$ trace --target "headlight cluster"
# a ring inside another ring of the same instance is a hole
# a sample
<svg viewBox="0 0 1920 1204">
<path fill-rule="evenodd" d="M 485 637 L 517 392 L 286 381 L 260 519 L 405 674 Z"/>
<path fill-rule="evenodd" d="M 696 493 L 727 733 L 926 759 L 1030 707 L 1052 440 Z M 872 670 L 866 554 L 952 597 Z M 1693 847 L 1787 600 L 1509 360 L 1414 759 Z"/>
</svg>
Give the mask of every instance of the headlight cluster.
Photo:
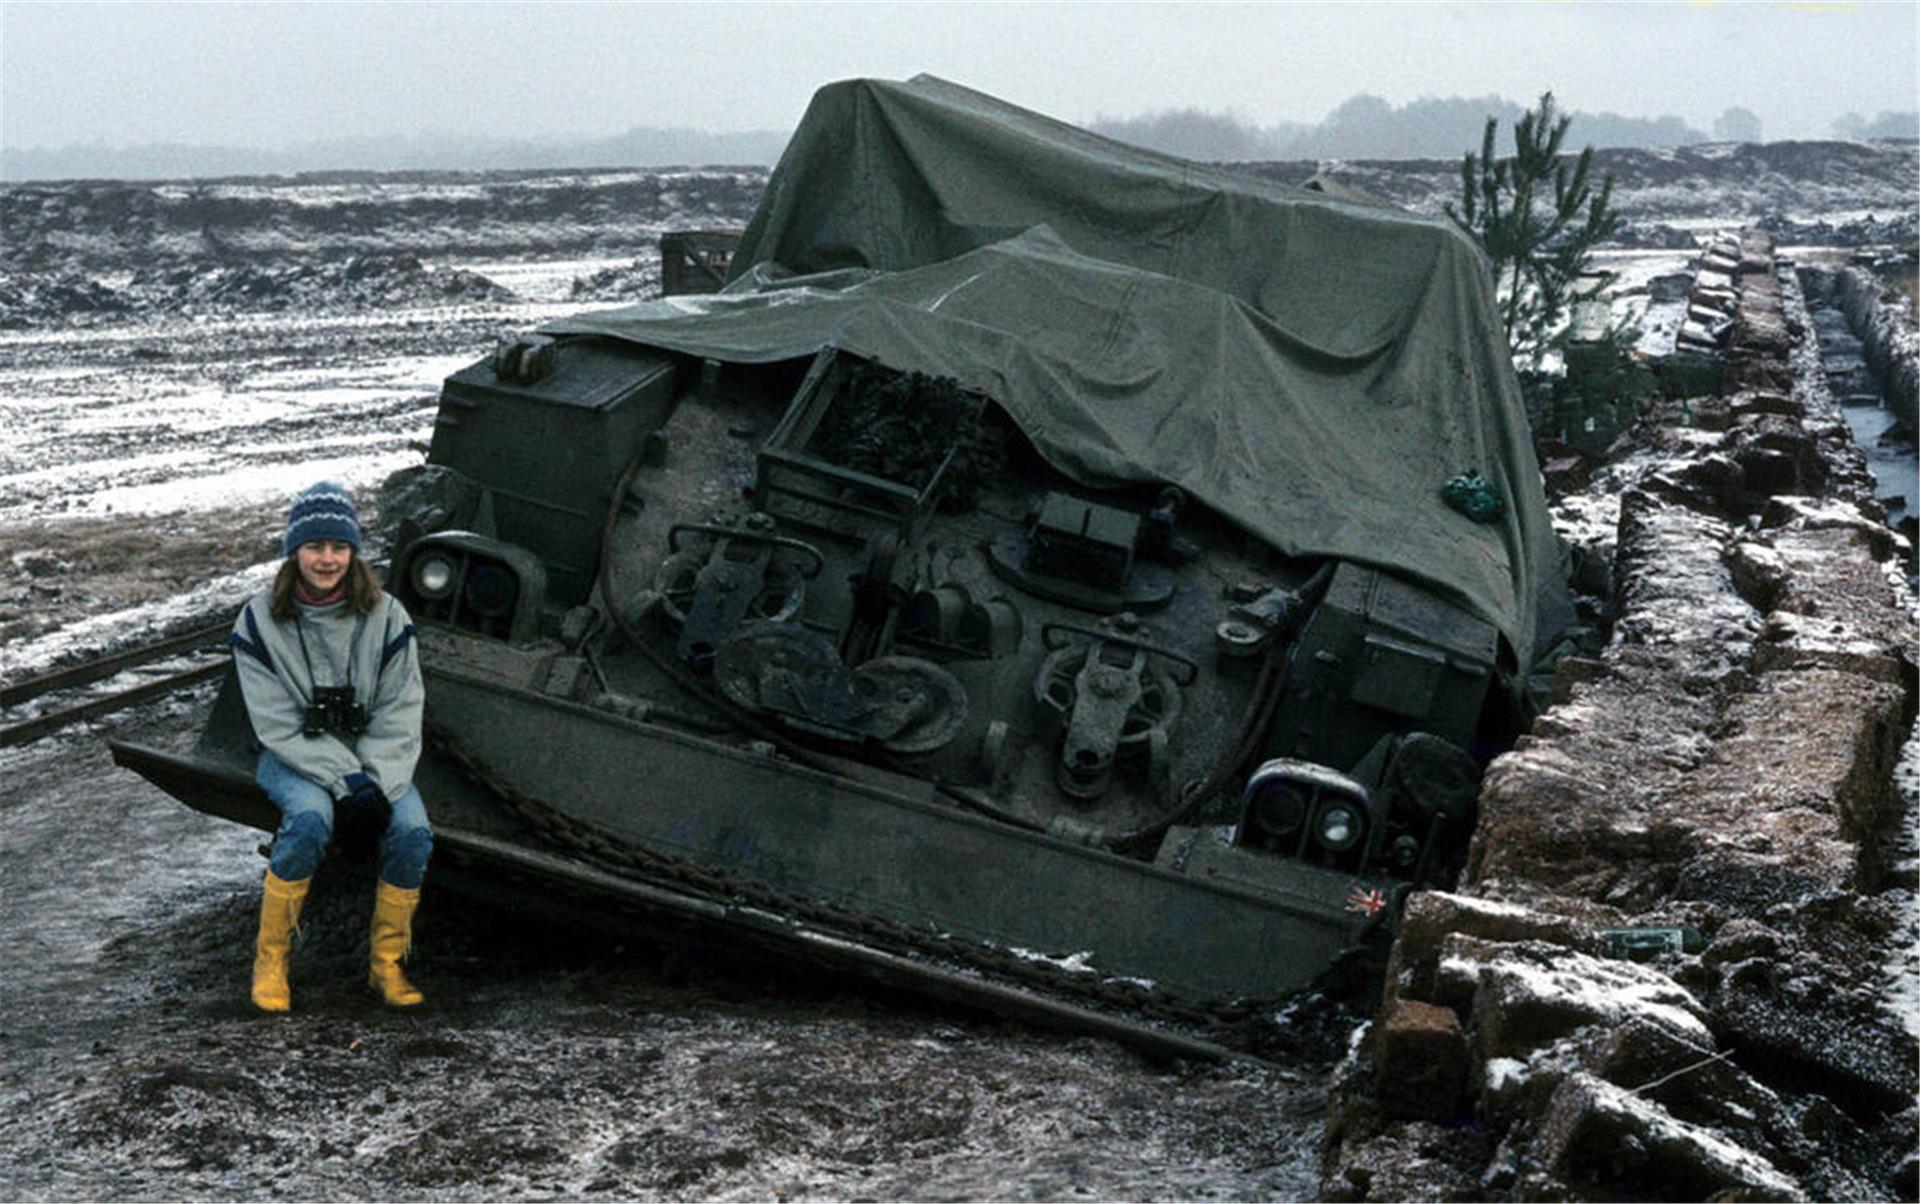
<svg viewBox="0 0 1920 1204">
<path fill-rule="evenodd" d="M 470 532 L 448 531 L 431 534 L 413 542 L 401 555 L 397 591 L 418 619 L 437 622 L 518 643 L 537 635 L 540 608 L 544 600 L 546 577 L 543 562 L 525 549 Z"/>
<path fill-rule="evenodd" d="M 1264 832 L 1273 837 L 1287 837 L 1297 834 L 1307 817 L 1309 805 L 1307 797 L 1291 783 L 1276 779 L 1258 790 L 1250 791 L 1249 818 Z"/>
<path fill-rule="evenodd" d="M 1243 799 L 1244 808 L 1240 842 L 1260 845 L 1285 854 L 1319 860 L 1343 858 L 1365 848 L 1372 820 L 1368 791 L 1351 778 L 1316 763 L 1281 758 L 1267 761 L 1250 777 Z"/>
<path fill-rule="evenodd" d="M 1317 840 L 1325 847 L 1336 852 L 1350 849 L 1360 842 L 1365 830 L 1365 821 L 1360 812 L 1350 805 L 1335 802 L 1325 804 L 1319 813 L 1315 835 Z"/>
</svg>

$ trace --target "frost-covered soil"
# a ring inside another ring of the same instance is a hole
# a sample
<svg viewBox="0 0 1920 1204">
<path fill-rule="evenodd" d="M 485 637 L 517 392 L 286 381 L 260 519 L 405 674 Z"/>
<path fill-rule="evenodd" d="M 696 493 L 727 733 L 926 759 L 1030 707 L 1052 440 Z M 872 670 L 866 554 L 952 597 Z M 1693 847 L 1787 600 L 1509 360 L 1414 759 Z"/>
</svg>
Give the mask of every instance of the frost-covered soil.
<svg viewBox="0 0 1920 1204">
<path fill-rule="evenodd" d="M 0 755 L 7 788 L 0 886 L 12 946 L 0 993 L 0 1198 L 733 1198 L 1296 1198 L 1311 1192 L 1319 1091 L 1309 1075 L 1269 1069 L 1154 1067 L 1102 1042 L 1038 1034 L 883 996 L 702 945 L 659 949 L 548 929 L 430 893 L 420 919 L 415 977 L 432 998 L 422 1014 L 383 1013 L 361 989 L 370 882 L 363 867 L 329 865 L 318 879 L 295 964 L 296 1013 L 276 1020 L 254 1014 L 244 990 L 257 902 L 258 833 L 201 817 L 110 767 L 96 734 L 71 734 Z M 204 697 L 121 722 L 120 733 L 148 741 L 179 739 Z"/>
<path fill-rule="evenodd" d="M 13 951 L 0 968 L 0 1198 L 322 1197 L 433 1198 L 623 1197 L 1304 1198 L 1316 1192 L 1322 1067 L 1158 1067 L 1099 1042 L 1031 1032 L 692 946 L 609 945 L 427 895 L 416 964 L 432 1008 L 406 1018 L 378 1012 L 358 991 L 368 889 L 349 869 L 320 882 L 296 965 L 296 1014 L 280 1021 L 254 1016 L 245 998 L 261 836 L 196 814 L 107 761 L 104 736 L 189 742 L 207 700 L 203 691 L 0 754 L 0 908 Z M 187 185 L 33 185 L 0 189 L 0 683 L 227 614 L 269 570 L 287 496 L 321 475 L 346 482 L 369 507 L 379 480 L 422 456 L 439 380 L 508 333 L 587 305 L 634 301 L 657 290 L 660 230 L 744 223 L 763 178 L 753 171 L 345 178 Z M 1832 192 L 1768 193 L 1795 221 L 1884 207 L 1889 178 L 1910 194 L 1912 148 L 1841 153 Z M 1634 318 L 1663 313 L 1659 281 L 1685 267 L 1685 249 L 1621 251 L 1620 304 Z M 1679 168 L 1648 169 L 1651 189 L 1688 194 L 1675 219 L 1752 214 L 1727 173 L 1704 204 Z M 1571 537 L 1605 544 L 1614 521 L 1605 481 L 1558 512 Z"/>
<path fill-rule="evenodd" d="M 1790 142 L 1765 144 L 1716 144 L 1660 150 L 1613 148 L 1596 151 L 1591 170 L 1596 181 L 1607 174 L 1615 178 L 1614 202 L 1629 224 L 1623 245 L 1692 247 L 1694 231 L 1729 224 L 1758 224 L 1787 244 L 1855 245 L 1874 244 L 1913 245 L 1915 228 L 1914 185 L 1920 150 L 1913 142 Z M 1439 215 L 1445 202 L 1458 200 L 1461 163 L 1457 160 L 1293 162 L 1241 165 L 1251 171 L 1295 184 L 1318 172 L 1409 209 Z"/>
</svg>

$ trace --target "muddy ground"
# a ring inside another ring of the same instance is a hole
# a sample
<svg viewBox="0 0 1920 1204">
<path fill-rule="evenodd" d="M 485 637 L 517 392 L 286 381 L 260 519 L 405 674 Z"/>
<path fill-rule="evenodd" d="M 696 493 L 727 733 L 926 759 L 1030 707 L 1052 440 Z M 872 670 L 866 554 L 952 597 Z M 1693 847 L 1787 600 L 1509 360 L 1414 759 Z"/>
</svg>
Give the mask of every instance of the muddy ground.
<svg viewBox="0 0 1920 1204">
<path fill-rule="evenodd" d="M 294 965 L 296 1012 L 281 1019 L 256 1014 L 245 995 L 258 896 L 260 834 L 198 815 L 110 764 L 97 732 L 75 731 L 2 755 L 0 901 L 12 948 L 0 990 L 0 1198 L 795 1198 L 1301 1198 L 1313 1194 L 1322 1099 L 1316 1067 L 1155 1066 L 1104 1042 L 1031 1031 L 707 946 L 558 932 L 427 889 L 413 967 L 430 1005 L 415 1015 L 383 1012 L 362 987 L 371 880 L 367 866 L 330 862 L 316 883 Z M 188 738 L 205 698 L 184 697 L 114 723 L 115 734 L 163 744 Z"/>
</svg>

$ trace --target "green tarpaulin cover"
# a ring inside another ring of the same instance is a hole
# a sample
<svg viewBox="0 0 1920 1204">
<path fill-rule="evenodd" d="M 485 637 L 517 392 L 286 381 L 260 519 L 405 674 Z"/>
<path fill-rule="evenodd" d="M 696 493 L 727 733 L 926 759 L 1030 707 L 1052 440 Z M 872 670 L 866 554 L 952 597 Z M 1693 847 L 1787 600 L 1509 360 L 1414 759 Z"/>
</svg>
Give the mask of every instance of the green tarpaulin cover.
<svg viewBox="0 0 1920 1204">
<path fill-rule="evenodd" d="M 804 358 L 829 345 L 903 369 L 949 377 L 996 399 L 1055 467 L 1089 486 L 1168 481 L 1293 555 L 1335 557 L 1376 566 L 1436 588 L 1498 626 L 1525 665 L 1537 637 L 1565 611 L 1559 554 L 1483 257 L 1452 225 L 1128 147 L 926 75 L 904 83 L 858 79 L 818 91 L 742 237 L 728 290 L 716 296 L 656 301 L 552 324 L 548 332 L 600 334 L 728 363 Z M 1447 480 L 1476 470 L 1506 504 L 1498 520 L 1479 524 L 1441 499 Z"/>
</svg>

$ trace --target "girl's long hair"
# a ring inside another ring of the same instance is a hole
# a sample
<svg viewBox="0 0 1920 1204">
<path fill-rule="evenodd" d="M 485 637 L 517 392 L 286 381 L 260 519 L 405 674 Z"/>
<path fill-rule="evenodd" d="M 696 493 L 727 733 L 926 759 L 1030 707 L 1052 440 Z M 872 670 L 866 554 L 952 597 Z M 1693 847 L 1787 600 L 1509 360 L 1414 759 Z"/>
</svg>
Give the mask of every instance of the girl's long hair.
<svg viewBox="0 0 1920 1204">
<path fill-rule="evenodd" d="M 356 550 L 352 555 L 346 573 L 346 601 L 349 611 L 358 615 L 370 615 L 377 605 L 382 593 L 382 587 L 370 568 Z M 276 575 L 271 589 L 270 612 L 275 620 L 285 622 L 295 617 L 295 587 L 300 578 L 296 554 L 286 558 Z"/>
</svg>

